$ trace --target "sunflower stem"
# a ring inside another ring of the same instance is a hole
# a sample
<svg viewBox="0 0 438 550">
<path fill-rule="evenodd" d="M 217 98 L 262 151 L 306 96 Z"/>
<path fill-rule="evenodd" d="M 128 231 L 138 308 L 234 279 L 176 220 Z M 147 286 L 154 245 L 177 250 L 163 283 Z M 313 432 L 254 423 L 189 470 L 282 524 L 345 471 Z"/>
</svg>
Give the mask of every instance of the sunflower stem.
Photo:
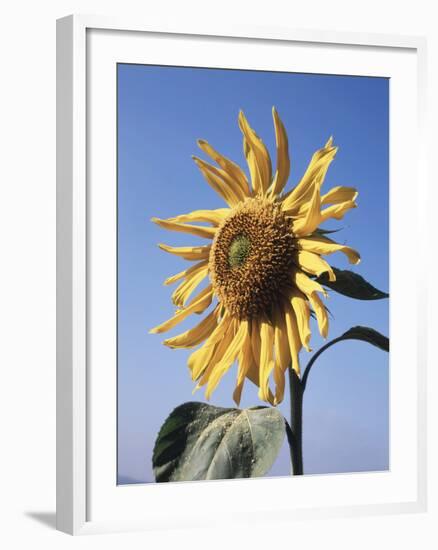
<svg viewBox="0 0 438 550">
<path fill-rule="evenodd" d="M 302 435 L 303 393 L 304 389 L 302 384 L 300 378 L 292 368 L 289 368 L 290 411 L 290 433 L 286 430 L 289 444 L 292 468 L 293 475 L 303 475 Z"/>
</svg>

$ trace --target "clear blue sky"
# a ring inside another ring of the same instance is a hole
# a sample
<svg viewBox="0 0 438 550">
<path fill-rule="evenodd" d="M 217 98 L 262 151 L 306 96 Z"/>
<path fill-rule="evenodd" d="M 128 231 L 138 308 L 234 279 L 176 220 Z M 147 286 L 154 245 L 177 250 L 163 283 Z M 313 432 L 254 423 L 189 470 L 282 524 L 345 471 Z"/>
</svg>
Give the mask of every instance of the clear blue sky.
<svg viewBox="0 0 438 550">
<path fill-rule="evenodd" d="M 203 179 L 190 157 L 200 153 L 195 143 L 198 138 L 206 139 L 218 150 L 246 168 L 237 116 L 241 108 L 272 153 L 275 149 L 271 107 L 276 107 L 288 131 L 292 166 L 289 186 L 297 183 L 313 153 L 333 135 L 339 151 L 328 172 L 324 188 L 340 185 L 355 186 L 359 189 L 358 208 L 347 214 L 343 221 L 328 223 L 327 228 L 343 228 L 336 239 L 358 248 L 363 261 L 353 268 L 380 289 L 388 291 L 388 80 L 377 78 L 123 65 L 118 65 L 118 309 L 118 443 L 119 482 L 153 481 L 151 458 L 155 438 L 160 426 L 173 408 L 188 400 L 204 401 L 202 390 L 192 396 L 193 386 L 185 363 L 190 351 L 171 350 L 162 345 L 163 335 L 149 335 L 148 330 L 172 315 L 171 288 L 162 285 L 165 278 L 182 270 L 188 262 L 157 249 L 158 242 L 179 246 L 200 243 L 201 239 L 160 229 L 149 221 L 152 216 L 164 218 L 198 209 L 223 207 L 221 200 Z M 389 367 L 388 354 L 360 342 L 346 342 L 337 345 L 321 356 L 311 373 L 304 399 L 304 469 L 307 474 L 379 470 L 388 469 L 388 401 Z M 329 338 L 334 338 L 355 324 L 368 325 L 388 335 L 388 300 L 365 302 L 348 299 L 331 292 L 328 305 L 334 317 L 331 321 Z M 235 367 L 223 378 L 210 403 L 220 406 L 234 406 L 232 398 L 236 372 Z M 288 453 L 285 445 L 270 473 L 284 476 L 290 472 Z M 259 405 L 256 388 L 248 381 L 243 394 L 242 407 Z M 333 255 L 330 263 L 341 268 L 348 267 L 343 255 Z M 190 319 L 169 334 L 177 334 L 194 324 Z M 313 350 L 322 343 L 313 324 Z M 288 398 L 279 406 L 284 415 L 288 414 Z M 308 353 L 302 352 L 302 364 L 306 363 Z"/>
</svg>

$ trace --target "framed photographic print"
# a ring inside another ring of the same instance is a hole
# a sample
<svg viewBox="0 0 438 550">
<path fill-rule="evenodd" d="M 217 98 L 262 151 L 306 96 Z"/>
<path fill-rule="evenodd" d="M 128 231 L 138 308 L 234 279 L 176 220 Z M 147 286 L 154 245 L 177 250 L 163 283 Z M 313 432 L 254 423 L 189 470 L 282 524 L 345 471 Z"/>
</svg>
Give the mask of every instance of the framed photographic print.
<svg viewBox="0 0 438 550">
<path fill-rule="evenodd" d="M 419 214 L 425 195 L 422 131 L 424 116 L 424 41 L 416 38 L 269 29 L 152 29 L 138 23 L 73 15 L 58 21 L 57 65 L 58 159 L 57 505 L 58 529 L 74 534 L 114 530 L 210 525 L 219 513 L 222 521 L 276 519 L 423 510 L 426 502 L 424 328 L 421 313 L 426 293 L 421 270 L 423 222 Z"/>
</svg>

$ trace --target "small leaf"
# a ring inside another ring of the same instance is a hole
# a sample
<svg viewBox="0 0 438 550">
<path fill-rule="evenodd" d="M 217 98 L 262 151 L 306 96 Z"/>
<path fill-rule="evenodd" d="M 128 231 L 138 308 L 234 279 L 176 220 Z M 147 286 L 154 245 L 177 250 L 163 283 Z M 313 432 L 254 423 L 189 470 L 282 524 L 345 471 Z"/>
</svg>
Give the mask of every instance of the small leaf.
<svg viewBox="0 0 438 550">
<path fill-rule="evenodd" d="M 325 229 L 321 227 L 320 227 L 316 229 L 313 234 L 314 235 L 324 236 L 324 235 L 336 233 L 342 230 L 342 228 L 340 228 L 332 230 Z"/>
<path fill-rule="evenodd" d="M 384 351 L 389 352 L 389 340 L 388 338 L 372 328 L 360 326 L 355 326 L 350 329 L 338 338 L 337 341 L 352 339 L 359 340 L 366 342 L 375 346 Z"/>
<path fill-rule="evenodd" d="M 303 390 L 305 389 L 310 370 L 318 357 L 326 350 L 335 344 L 342 341 L 349 340 L 358 340 L 366 342 L 384 351 L 389 352 L 389 339 L 377 331 L 371 328 L 362 326 L 356 326 L 351 328 L 340 336 L 330 341 L 319 349 L 311 358 L 305 369 L 302 379 Z"/>
<path fill-rule="evenodd" d="M 161 428 L 156 441 L 153 453 L 153 467 L 157 482 L 239 478 L 263 476 L 271 467 L 282 445 L 285 433 L 285 425 L 283 417 L 276 408 L 259 407 L 247 409 L 221 408 L 197 402 L 188 402 L 176 408 L 165 421 Z"/>
<path fill-rule="evenodd" d="M 336 281 L 329 281 L 327 272 L 320 275 L 316 280 L 320 283 L 334 290 L 339 293 L 352 298 L 362 300 L 376 300 L 390 297 L 388 293 L 378 290 L 369 283 L 360 275 L 348 270 L 341 270 L 337 268 L 332 268 L 336 276 Z"/>
</svg>

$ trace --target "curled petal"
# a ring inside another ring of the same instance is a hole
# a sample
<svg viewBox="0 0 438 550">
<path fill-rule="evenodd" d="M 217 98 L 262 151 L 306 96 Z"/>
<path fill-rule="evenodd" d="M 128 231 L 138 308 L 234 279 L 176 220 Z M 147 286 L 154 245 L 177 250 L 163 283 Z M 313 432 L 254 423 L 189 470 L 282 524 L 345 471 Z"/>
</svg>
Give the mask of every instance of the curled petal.
<svg viewBox="0 0 438 550">
<path fill-rule="evenodd" d="M 222 319 L 219 322 L 217 326 L 209 337 L 205 342 L 203 346 L 191 354 L 188 360 L 188 365 L 192 375 L 192 380 L 197 380 L 202 374 L 208 366 L 211 358 L 215 350 L 217 343 L 222 340 L 229 328 L 230 324 L 230 319 L 228 315 L 224 315 Z"/>
<path fill-rule="evenodd" d="M 244 137 L 244 150 L 251 176 L 252 185 L 255 193 L 265 193 L 271 184 L 272 174 L 272 169 L 270 157 L 267 149 L 263 142 L 251 127 L 242 111 L 240 111 L 238 120 L 240 128 Z"/>
<path fill-rule="evenodd" d="M 300 373 L 299 353 L 302 347 L 301 341 L 298 328 L 297 319 L 294 311 L 290 303 L 286 303 L 284 307 L 284 317 L 285 321 L 288 340 L 289 347 L 291 356 L 292 367 L 299 377 Z"/>
<path fill-rule="evenodd" d="M 328 193 L 324 194 L 321 198 L 321 205 L 332 204 L 338 204 L 344 202 L 351 201 L 355 201 L 358 195 L 356 188 L 339 186 L 331 189 Z"/>
<path fill-rule="evenodd" d="M 248 323 L 248 329 L 245 335 L 245 339 L 238 357 L 238 369 L 236 387 L 233 393 L 233 399 L 238 407 L 239 406 L 241 398 L 242 391 L 244 383 L 249 371 L 254 364 L 253 359 L 251 345 L 251 323 Z"/>
<path fill-rule="evenodd" d="M 321 211 L 320 216 L 320 224 L 331 218 L 338 219 L 336 220 L 341 220 L 345 214 L 349 210 L 357 207 L 357 204 L 353 201 L 347 201 L 342 203 L 331 206 Z"/>
<path fill-rule="evenodd" d="M 320 195 L 319 186 L 314 186 L 313 195 L 310 201 L 309 206 L 305 214 L 301 217 L 294 221 L 292 226 L 294 234 L 298 237 L 309 235 L 314 232 L 321 223 L 320 202 Z"/>
<path fill-rule="evenodd" d="M 274 367 L 273 355 L 274 335 L 274 328 L 265 320 L 260 321 L 260 341 L 261 345 L 260 350 L 260 364 L 259 387 L 259 398 L 264 401 L 268 401 L 269 389 L 269 377 Z"/>
<path fill-rule="evenodd" d="M 207 365 L 203 369 L 199 377 L 198 383 L 194 390 L 195 391 L 199 389 L 206 384 L 209 380 L 215 367 L 227 351 L 233 340 L 235 332 L 236 323 L 234 319 L 231 319 L 223 336 L 214 346 L 214 350 L 210 357 Z"/>
<path fill-rule="evenodd" d="M 246 376 L 253 384 L 260 388 L 260 355 L 261 351 L 260 330 L 260 322 L 256 319 L 252 319 L 250 326 L 250 335 L 249 348 L 251 351 L 251 357 L 248 364 Z M 268 389 L 267 402 L 274 406 L 274 397 L 270 389 Z"/>
<path fill-rule="evenodd" d="M 217 326 L 217 307 L 195 327 L 181 334 L 164 341 L 164 344 L 170 348 L 192 348 L 198 345 L 208 338 Z"/>
<path fill-rule="evenodd" d="M 282 122 L 275 108 L 272 110 L 275 130 L 277 159 L 276 170 L 270 191 L 271 195 L 277 195 L 281 193 L 288 180 L 290 172 L 290 162 L 288 146 L 288 139 L 286 131 Z"/>
<path fill-rule="evenodd" d="M 314 280 L 309 278 L 305 273 L 298 271 L 293 274 L 293 281 L 295 285 L 301 292 L 307 296 L 309 296 L 314 292 L 321 292 L 325 296 L 327 296 L 327 292 L 325 290 L 321 285 L 321 284 Z"/>
<path fill-rule="evenodd" d="M 161 227 L 166 229 L 175 231 L 180 232 L 187 233 L 204 238 L 213 239 L 216 233 L 217 229 L 213 227 L 206 227 L 180 223 L 168 220 L 165 220 L 157 218 L 152 218 L 152 221 Z"/>
<path fill-rule="evenodd" d="M 211 247 L 210 245 L 204 246 L 180 247 L 173 247 L 163 244 L 158 244 L 160 249 L 167 252 L 178 256 L 190 261 L 195 261 L 207 259 L 209 258 Z"/>
<path fill-rule="evenodd" d="M 276 309 L 275 314 L 274 343 L 275 358 L 274 375 L 274 381 L 276 386 L 275 393 L 275 404 L 279 404 L 283 400 L 285 385 L 285 372 L 291 363 L 291 355 L 286 324 L 283 313 Z"/>
<path fill-rule="evenodd" d="M 322 301 L 316 292 L 315 292 L 310 295 L 310 301 L 312 308 L 315 313 L 320 333 L 323 338 L 327 338 L 328 332 L 328 318 L 327 311 Z"/>
<path fill-rule="evenodd" d="M 198 264 L 197 268 L 187 275 L 185 279 L 175 290 L 172 295 L 172 300 L 175 305 L 180 307 L 184 307 L 187 301 L 192 293 L 205 278 L 208 273 L 208 262 L 204 262 L 200 265 Z"/>
<path fill-rule="evenodd" d="M 341 252 L 345 254 L 351 264 L 358 264 L 360 261 L 360 254 L 352 248 L 348 246 L 339 244 L 326 237 L 318 236 L 313 236 L 297 240 L 298 247 L 302 250 L 322 255 L 329 255 L 336 252 Z"/>
<path fill-rule="evenodd" d="M 223 209 L 209 210 L 198 210 L 188 214 L 180 215 L 168 219 L 168 221 L 180 223 L 195 222 L 203 222 L 210 223 L 215 226 L 220 225 L 230 212 L 230 208 L 221 208 Z"/>
<path fill-rule="evenodd" d="M 296 187 L 283 199 L 282 209 L 290 215 L 294 215 L 301 206 L 310 200 L 314 192 L 315 185 L 320 188 L 324 180 L 327 171 L 337 152 L 337 147 L 332 147 L 332 139 L 330 139 L 325 146 L 314 154 L 304 175 Z"/>
<path fill-rule="evenodd" d="M 247 179 L 244 173 L 240 167 L 232 161 L 219 153 L 207 142 L 203 140 L 198 140 L 198 146 L 218 164 L 241 189 L 245 196 L 250 196 L 251 194 Z"/>
<path fill-rule="evenodd" d="M 186 279 L 197 273 L 201 269 L 206 266 L 208 266 L 208 261 L 203 261 L 197 263 L 189 268 L 178 273 L 172 276 L 167 278 L 164 282 L 164 286 L 168 286 L 181 279 Z"/>
<path fill-rule="evenodd" d="M 150 333 L 155 334 L 165 332 L 169 330 L 181 322 L 192 313 L 202 313 L 211 303 L 213 295 L 212 287 L 210 284 L 196 296 L 191 302 L 187 308 L 178 310 L 172 318 L 157 326 L 150 330 Z"/>
<path fill-rule="evenodd" d="M 199 158 L 193 156 L 193 159 L 197 165 L 208 184 L 220 195 L 229 206 L 234 206 L 245 197 L 239 187 L 235 184 L 225 180 L 219 170 L 213 166 Z"/>
<path fill-rule="evenodd" d="M 304 297 L 301 292 L 295 291 L 291 298 L 291 302 L 292 308 L 295 314 L 297 322 L 298 330 L 302 344 L 307 351 L 311 351 L 309 344 L 311 336 L 309 324 L 310 320 L 310 310 L 308 302 Z"/>
<path fill-rule="evenodd" d="M 300 250 L 297 255 L 299 266 L 305 271 L 313 275 L 318 276 L 327 271 L 329 278 L 330 281 L 335 281 L 336 277 L 330 265 L 323 259 L 317 254 L 308 251 Z"/>
<path fill-rule="evenodd" d="M 224 375 L 236 360 L 242 349 L 248 329 L 248 321 L 242 321 L 230 344 L 223 355 L 221 355 L 220 359 L 213 369 L 209 377 L 206 392 L 206 399 L 209 399 L 211 395 Z"/>
</svg>

